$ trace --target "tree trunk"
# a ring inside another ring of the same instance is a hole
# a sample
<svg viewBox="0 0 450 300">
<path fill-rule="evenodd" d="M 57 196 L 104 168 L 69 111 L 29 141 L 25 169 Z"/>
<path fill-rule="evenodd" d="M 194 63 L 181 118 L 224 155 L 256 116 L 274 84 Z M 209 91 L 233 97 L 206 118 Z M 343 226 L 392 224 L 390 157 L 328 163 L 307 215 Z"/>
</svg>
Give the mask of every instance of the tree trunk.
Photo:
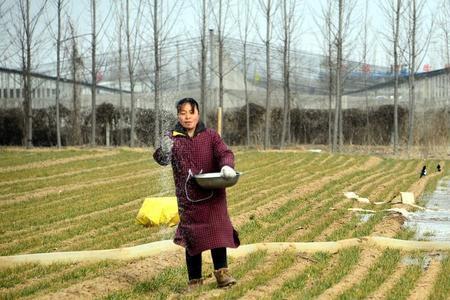
<svg viewBox="0 0 450 300">
<path fill-rule="evenodd" d="M 400 14 L 401 0 L 397 0 L 396 4 L 395 13 L 394 37 L 393 49 L 394 61 L 394 70 L 395 74 L 394 85 L 394 139 L 393 151 L 395 155 L 398 151 L 398 137 L 399 133 L 398 126 L 398 96 L 399 74 L 399 69 L 398 60 L 399 56 L 398 52 L 399 44 L 399 24 L 401 15 Z"/>
<path fill-rule="evenodd" d="M 333 48 L 331 16 L 332 10 L 331 4 L 331 0 L 327 0 L 327 9 L 323 11 L 324 16 L 324 20 L 326 24 L 326 30 L 324 31 L 324 35 L 326 39 L 327 45 L 327 54 L 328 80 L 328 143 L 330 151 L 334 152 L 336 148 L 334 142 L 333 127 L 333 118 L 332 107 L 334 91 L 333 86 Z"/>
<path fill-rule="evenodd" d="M 290 50 L 291 42 L 291 36 L 289 39 L 288 51 L 287 55 L 288 67 L 288 75 L 287 96 L 287 111 L 286 115 L 287 119 L 286 129 L 287 141 L 286 141 L 288 145 L 291 144 L 291 94 L 290 83 L 291 75 L 290 71 L 291 67 L 291 54 Z"/>
<path fill-rule="evenodd" d="M 243 58 L 244 68 L 243 72 L 244 82 L 245 102 L 246 108 L 246 143 L 247 147 L 249 147 L 251 142 L 250 141 L 250 112 L 249 101 L 248 90 L 247 75 L 248 71 L 247 58 L 247 43 L 245 40 L 243 47 Z"/>
<path fill-rule="evenodd" d="M 56 90 L 56 120 L 57 142 L 57 146 L 59 150 L 61 147 L 61 143 L 60 122 L 60 106 L 59 108 L 60 100 L 60 90 L 59 86 L 60 82 L 60 59 L 61 37 L 61 16 L 62 4 L 62 0 L 58 0 L 57 5 L 58 14 L 57 43 L 57 67 Z"/>
<path fill-rule="evenodd" d="M 412 13 L 410 21 L 410 44 L 410 54 L 409 83 L 409 105 L 408 128 L 408 152 L 410 151 L 413 145 L 414 141 L 414 126 L 415 104 L 415 80 L 416 46 L 416 32 L 417 20 L 416 1 L 412 0 Z"/>
<path fill-rule="evenodd" d="M 124 143 L 124 133 L 123 135 L 124 128 L 124 124 L 123 120 L 124 116 L 123 97 L 122 84 L 122 23 L 122 18 L 120 19 L 119 30 L 119 35 L 118 44 L 119 42 L 118 51 L 118 60 L 119 58 L 118 65 L 118 75 L 119 91 L 120 89 L 119 96 L 119 129 L 119 144 L 121 147 Z"/>
<path fill-rule="evenodd" d="M 203 0 L 202 5 L 202 11 L 201 44 L 201 76 L 200 81 L 201 87 L 200 85 L 201 118 L 206 125 L 207 121 L 207 115 L 206 92 L 206 71 L 207 55 L 206 32 L 206 0 Z"/>
<path fill-rule="evenodd" d="M 92 41 L 91 45 L 92 49 L 91 56 L 92 54 L 91 77 L 91 99 L 92 105 L 91 103 L 92 108 L 91 123 L 92 128 L 91 129 L 91 145 L 93 148 L 96 144 L 96 84 L 97 80 L 96 63 L 96 9 L 96 0 L 91 0 L 92 8 Z"/>
<path fill-rule="evenodd" d="M 334 126 L 332 126 L 333 120 L 332 113 L 333 93 L 334 95 L 333 84 L 333 74 L 332 53 L 332 48 L 331 37 L 329 41 L 328 60 L 329 79 L 328 82 L 328 105 L 328 141 L 330 149 L 334 152 L 336 148 L 335 143 L 334 145 L 333 130 Z"/>
<path fill-rule="evenodd" d="M 33 115 L 32 108 L 32 98 L 31 91 L 32 87 L 31 70 L 31 41 L 30 14 L 30 1 L 28 0 L 26 2 L 26 60 L 25 73 L 26 73 L 25 77 L 26 81 L 25 88 L 25 101 L 27 104 L 27 112 L 26 110 L 27 118 L 27 148 L 32 148 L 33 146 L 32 140 L 33 136 L 32 131 L 33 126 L 32 125 L 32 119 Z"/>
<path fill-rule="evenodd" d="M 243 54 L 242 58 L 243 62 L 243 69 L 244 91 L 245 102 L 246 126 L 246 142 L 247 149 L 251 145 L 250 131 L 250 111 L 249 100 L 248 83 L 247 79 L 248 75 L 248 70 L 247 49 L 248 43 L 249 25 L 252 21 L 250 15 L 250 6 L 248 2 L 243 2 L 244 7 L 240 6 L 238 8 L 238 21 L 240 36 L 243 48 Z M 239 14 L 242 10 L 243 15 Z"/>
<path fill-rule="evenodd" d="M 343 143 L 341 133 L 342 123 L 342 85 L 341 81 L 342 69 L 342 39 L 343 17 L 343 0 L 339 0 L 339 17 L 337 43 L 336 41 L 337 51 L 337 55 L 336 78 L 336 89 L 335 87 L 336 95 L 336 99 L 335 116 L 334 123 L 333 146 L 333 153 L 337 150 L 340 151 L 341 147 L 337 148 L 338 142 L 340 147 Z M 338 133 L 339 135 L 339 142 L 338 139 Z"/>
<path fill-rule="evenodd" d="M 364 41 L 363 58 L 364 86 L 364 92 L 366 108 L 366 110 L 365 143 L 368 144 L 370 143 L 370 137 L 369 110 L 369 100 L 367 88 L 368 76 L 369 71 L 370 73 L 370 69 L 368 69 L 367 57 L 368 47 L 368 22 L 367 18 L 368 14 L 368 6 L 369 0 L 366 0 L 365 5 L 364 28 Z"/>
<path fill-rule="evenodd" d="M 81 133 L 80 110 L 80 95 L 78 82 L 80 81 L 79 68 L 79 64 L 81 63 L 81 59 L 79 56 L 76 44 L 74 30 L 72 24 L 69 24 L 71 30 L 72 40 L 72 67 L 73 89 L 73 95 L 72 126 L 72 132 L 71 136 L 73 145 L 80 145 L 82 141 Z"/>
<path fill-rule="evenodd" d="M 132 53 L 130 37 L 131 34 L 130 29 L 130 17 L 129 0 L 126 0 L 126 30 L 127 50 L 128 66 L 128 70 L 130 85 L 130 114 L 131 112 L 130 121 L 131 125 L 130 132 L 130 147 L 135 147 L 135 117 L 136 113 L 135 109 L 134 88 L 135 83 L 134 78 L 134 57 L 132 60 Z"/>
<path fill-rule="evenodd" d="M 283 6 L 283 30 L 284 34 L 283 41 L 283 92 L 283 108 L 282 131 L 280 148 L 283 149 L 285 146 L 286 133 L 287 119 L 288 110 L 289 92 L 289 65 L 288 61 L 289 41 L 289 29 L 286 0 L 283 0 L 282 4 Z"/>
<path fill-rule="evenodd" d="M 159 127 L 160 121 L 160 59 L 159 46 L 160 48 L 159 39 L 159 34 L 160 36 L 158 21 L 158 0 L 154 0 L 154 9 L 153 22 L 154 52 L 154 59 L 155 63 L 154 76 L 154 90 L 155 108 L 154 145 L 156 149 L 160 134 L 160 125 Z"/>
<path fill-rule="evenodd" d="M 266 81 L 267 79 L 266 86 L 266 100 L 265 107 L 266 111 L 265 118 L 265 124 L 264 145 L 264 150 L 267 150 L 270 146 L 270 135 L 271 113 L 270 108 L 271 86 L 271 81 L 270 58 L 270 42 L 271 20 L 271 0 L 268 0 L 266 12 L 266 39 L 265 43 L 266 47 Z"/>
<path fill-rule="evenodd" d="M 219 79 L 219 106 L 223 112 L 220 116 L 221 120 L 219 120 L 220 124 L 222 124 L 222 128 L 224 128 L 223 116 L 224 114 L 224 78 L 223 59 L 224 43 L 224 39 L 222 29 L 222 0 L 219 0 L 219 12 L 218 35 L 219 46 L 218 53 L 218 65 L 219 71 L 218 69 Z"/>
</svg>

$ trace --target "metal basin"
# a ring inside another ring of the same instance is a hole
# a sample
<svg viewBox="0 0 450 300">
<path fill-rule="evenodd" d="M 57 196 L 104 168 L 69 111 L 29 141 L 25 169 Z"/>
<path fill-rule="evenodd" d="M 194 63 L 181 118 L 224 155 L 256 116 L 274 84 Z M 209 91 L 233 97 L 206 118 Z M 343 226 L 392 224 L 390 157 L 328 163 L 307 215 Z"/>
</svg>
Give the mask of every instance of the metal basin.
<svg viewBox="0 0 450 300">
<path fill-rule="evenodd" d="M 203 188 L 208 189 L 214 189 L 225 188 L 230 187 L 236 184 L 241 174 L 240 172 L 236 172 L 236 176 L 232 178 L 225 178 L 220 175 L 222 174 L 218 172 L 216 173 L 208 173 L 198 174 L 193 176 L 198 184 Z"/>
</svg>

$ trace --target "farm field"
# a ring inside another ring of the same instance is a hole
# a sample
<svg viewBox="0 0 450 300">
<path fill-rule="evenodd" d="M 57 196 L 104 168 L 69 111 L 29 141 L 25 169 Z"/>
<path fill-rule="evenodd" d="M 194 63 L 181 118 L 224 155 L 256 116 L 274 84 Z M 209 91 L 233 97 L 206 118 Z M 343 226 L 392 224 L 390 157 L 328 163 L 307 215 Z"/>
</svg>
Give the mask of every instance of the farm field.
<svg viewBox="0 0 450 300">
<path fill-rule="evenodd" d="M 43 265 L 29 264 L 0 269 L 0 299 L 258 299 L 450 299 L 450 252 L 403 251 L 387 248 L 381 249 L 362 245 L 346 248 L 336 253 L 319 252 L 310 254 L 287 251 L 276 253 L 258 251 L 243 257 L 230 259 L 229 266 L 239 284 L 227 289 L 216 289 L 210 261 L 205 262 L 203 269 L 206 284 L 192 291 L 186 291 L 187 278 L 183 252 L 169 253 L 135 260 Z M 450 160 L 396 159 L 376 156 L 320 153 L 304 151 L 274 151 L 236 150 L 236 169 L 244 173 L 238 184 L 227 191 L 229 212 L 243 244 L 266 242 L 299 242 L 332 241 L 373 235 L 405 239 L 412 239 L 415 233 L 402 228 L 403 218 L 400 214 L 383 211 L 388 208 L 408 208 L 391 202 L 402 191 L 412 191 L 417 196 L 434 190 L 439 179 L 450 176 Z M 145 197 L 174 195 L 173 180 L 170 167 L 162 168 L 152 160 L 152 149 L 102 149 L 28 150 L 4 148 L 0 150 L 0 254 L 4 256 L 33 253 L 105 249 L 133 246 L 172 238 L 175 228 L 147 228 L 136 224 L 135 217 Z M 362 204 L 343 195 L 350 191 L 369 199 L 372 204 Z M 348 208 L 360 208 L 378 211 L 369 218 Z M 429 166 L 428 175 L 420 180 L 418 175 L 425 162 Z M 445 172 L 436 172 L 435 167 L 440 162 Z M 387 201 L 381 205 L 374 205 L 375 201 Z"/>
</svg>

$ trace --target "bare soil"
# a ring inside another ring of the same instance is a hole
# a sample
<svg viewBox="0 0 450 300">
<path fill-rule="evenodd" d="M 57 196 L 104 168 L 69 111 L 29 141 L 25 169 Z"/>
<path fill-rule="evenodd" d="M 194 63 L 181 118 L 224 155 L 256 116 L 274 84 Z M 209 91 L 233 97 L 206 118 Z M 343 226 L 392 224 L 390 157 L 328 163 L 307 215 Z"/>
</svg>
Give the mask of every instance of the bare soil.
<svg viewBox="0 0 450 300">
<path fill-rule="evenodd" d="M 301 256 L 297 256 L 295 263 L 276 277 L 272 278 L 270 281 L 263 285 L 259 285 L 256 289 L 248 291 L 242 298 L 247 299 L 257 300 L 261 299 L 268 295 L 270 295 L 275 291 L 281 287 L 285 282 L 295 277 L 309 266 L 312 263 Z"/>
<path fill-rule="evenodd" d="M 144 170 L 144 171 L 129 173 L 131 174 L 122 174 L 118 176 L 114 177 L 110 177 L 106 179 L 100 179 L 96 180 L 86 183 L 72 184 L 68 184 L 63 186 L 53 187 L 44 188 L 35 190 L 31 193 L 27 192 L 19 195 L 15 194 L 2 195 L 0 198 L 2 204 L 7 204 L 20 202 L 44 197 L 53 194 L 61 194 L 62 192 L 66 192 L 88 188 L 92 188 L 93 186 L 97 186 L 134 179 L 143 178 L 153 174 L 159 170 Z"/>
<path fill-rule="evenodd" d="M 99 153 L 93 154 L 89 154 L 66 158 L 53 160 L 47 160 L 40 162 L 36 162 L 9 167 L 0 168 L 0 173 L 31 169 L 34 168 L 44 168 L 55 165 L 84 160 L 96 158 L 100 158 L 108 156 L 112 156 L 118 154 L 119 152 L 115 150 L 111 150 L 109 151 L 99 151 Z"/>
<path fill-rule="evenodd" d="M 268 203 L 259 207 L 254 210 L 247 212 L 237 216 L 232 217 L 233 224 L 237 227 L 241 226 L 245 223 L 252 217 L 260 218 L 272 212 L 276 209 L 295 197 L 295 198 L 304 197 L 315 192 L 319 190 L 326 184 L 330 181 L 335 180 L 341 177 L 356 171 L 357 170 L 366 170 L 374 167 L 381 162 L 381 159 L 376 157 L 371 157 L 363 165 L 359 166 L 353 166 L 347 169 L 337 172 L 332 175 L 323 177 L 311 182 L 306 185 L 301 185 L 292 192 L 290 194 L 279 197 Z"/>
<path fill-rule="evenodd" d="M 176 253 L 162 253 L 158 256 L 146 258 L 141 260 L 133 261 L 122 267 L 115 270 L 110 274 L 108 274 L 78 283 L 69 287 L 53 293 L 40 296 L 34 299 L 46 300 L 53 299 L 91 299 L 98 298 L 117 291 L 130 289 L 135 284 L 150 279 L 166 268 L 178 266 L 184 263 L 184 251 L 179 251 Z"/>
<path fill-rule="evenodd" d="M 134 284 L 150 279 L 160 272 L 165 268 L 184 265 L 184 251 L 180 247 L 180 251 L 175 254 L 171 253 L 161 253 L 161 255 L 130 262 L 125 265 L 114 270 L 109 274 L 104 275 L 75 284 L 54 293 L 39 296 L 35 299 L 89 299 L 98 298 L 117 291 L 130 289 Z M 279 207 L 295 197 L 304 197 L 319 190 L 329 182 L 356 171 L 361 170 L 368 170 L 377 166 L 382 160 L 377 157 L 372 157 L 362 165 L 351 167 L 300 186 L 291 192 L 253 210 L 232 217 L 233 224 L 237 227 L 243 226 L 251 217 L 260 218 L 269 214 Z M 330 288 L 320 295 L 318 299 L 332 299 L 359 282 L 365 275 L 374 262 L 381 256 L 381 250 L 373 248 L 364 248 L 357 264 L 340 282 Z M 266 284 L 246 293 L 243 298 L 248 299 L 259 299 L 277 289 L 285 282 L 308 266 L 310 262 L 299 256 L 296 263 Z M 101 179 L 85 184 L 66 185 L 62 187 L 37 190 L 36 193 L 20 195 L 5 201 L 18 202 L 65 191 L 69 191 L 124 180 L 123 175 L 118 178 L 110 178 L 106 181 Z M 409 299 L 426 299 L 440 270 L 440 262 L 433 259 L 429 267 L 420 278 Z M 404 219 L 400 214 L 393 213 L 386 216 L 380 223 L 376 225 L 372 235 L 394 237 L 401 229 Z M 43 167 L 79 160 L 110 155 L 114 155 L 116 151 L 105 151 L 98 154 L 79 156 L 72 158 L 30 164 L 9 168 L 12 170 Z M 382 299 L 402 274 L 405 268 L 400 267 L 395 272 L 378 290 L 371 295 L 369 299 Z M 253 276 L 271 267 L 278 254 L 274 254 L 269 257 L 262 267 L 246 274 L 239 282 L 245 283 L 252 280 Z M 408 190 L 414 193 L 416 197 L 423 193 L 428 181 L 435 174 L 433 174 L 415 182 Z M 338 220 L 320 235 L 318 240 L 324 240 L 328 232 L 332 232 L 346 221 Z M 218 290 L 202 293 L 198 299 L 206 299 L 223 295 L 225 290 Z M 125 179 L 145 177 L 154 172 L 152 170 L 139 173 L 135 173 Z M 214 277 L 207 278 L 207 283 L 214 282 Z M 133 149 L 133 151 L 148 151 L 148 149 L 140 150 Z M 128 208 L 130 202 L 122 206 Z M 0 172 L 9 169 L 4 167 Z M 182 296 L 188 296 L 191 294 L 187 293 Z M 338 206 L 343 205 L 341 201 Z"/>
<path fill-rule="evenodd" d="M 441 269 L 441 263 L 433 257 L 429 266 L 422 274 L 410 295 L 407 300 L 417 300 L 428 299 L 431 292 L 434 284 Z"/>
<path fill-rule="evenodd" d="M 407 268 L 408 267 L 404 264 L 399 264 L 395 270 L 395 272 L 385 281 L 383 283 L 375 292 L 370 295 L 367 299 L 373 300 L 380 299 L 385 299 L 388 294 L 404 274 Z"/>
<path fill-rule="evenodd" d="M 381 251 L 377 249 L 373 248 L 364 248 L 361 254 L 358 262 L 352 270 L 339 282 L 330 288 L 320 295 L 317 299 L 323 300 L 327 300 L 332 299 L 336 297 L 344 292 L 359 282 L 368 272 L 373 263 L 380 257 Z"/>
</svg>

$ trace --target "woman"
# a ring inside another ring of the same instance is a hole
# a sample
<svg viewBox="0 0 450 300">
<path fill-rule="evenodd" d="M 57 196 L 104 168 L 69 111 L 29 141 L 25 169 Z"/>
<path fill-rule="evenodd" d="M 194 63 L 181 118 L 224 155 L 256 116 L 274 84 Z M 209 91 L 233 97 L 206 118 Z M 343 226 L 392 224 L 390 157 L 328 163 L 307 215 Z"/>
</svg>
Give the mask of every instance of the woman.
<svg viewBox="0 0 450 300">
<path fill-rule="evenodd" d="M 189 280 L 189 287 L 194 287 L 202 284 L 202 251 L 211 250 L 215 276 L 219 287 L 225 287 L 235 284 L 236 280 L 228 272 L 226 247 L 237 248 L 240 243 L 237 233 L 233 228 L 228 214 L 225 189 L 205 190 L 197 184 L 192 176 L 201 173 L 220 172 L 224 178 L 231 178 L 237 175 L 234 169 L 234 155 L 215 131 L 205 127 L 204 123 L 200 121 L 198 103 L 192 98 L 183 98 L 176 104 L 178 121 L 174 129 L 163 137 L 161 144 L 152 157 L 161 165 L 167 165 L 171 162 L 174 176 L 180 221 L 173 242 L 184 247 Z"/>
</svg>

